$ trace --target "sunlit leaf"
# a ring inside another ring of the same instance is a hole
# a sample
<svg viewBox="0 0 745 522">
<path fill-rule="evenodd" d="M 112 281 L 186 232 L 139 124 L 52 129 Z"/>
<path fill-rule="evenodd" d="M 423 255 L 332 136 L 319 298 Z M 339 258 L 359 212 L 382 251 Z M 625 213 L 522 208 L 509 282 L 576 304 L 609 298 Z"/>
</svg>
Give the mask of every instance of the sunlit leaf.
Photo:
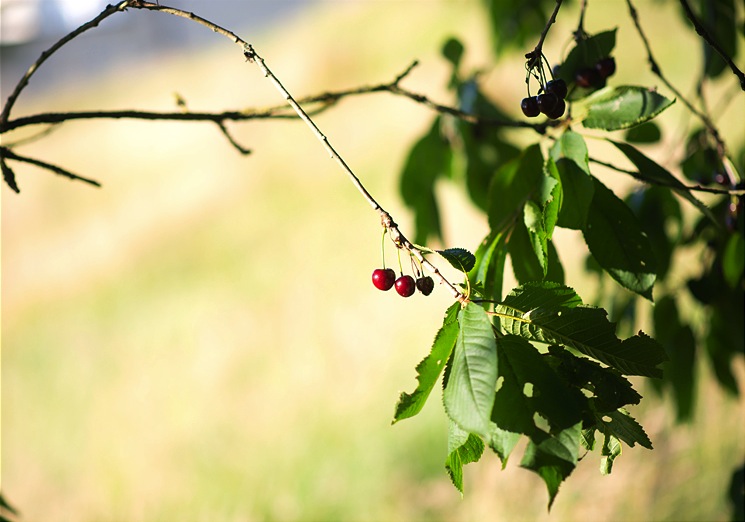
<svg viewBox="0 0 745 522">
<path fill-rule="evenodd" d="M 652 119 L 675 102 L 645 87 L 625 86 L 607 87 L 597 91 L 574 105 L 573 120 L 582 122 L 583 127 L 611 131 L 629 128 Z"/>
<path fill-rule="evenodd" d="M 485 447 L 483 441 L 478 436 L 469 433 L 460 428 L 456 423 L 451 421 L 449 426 L 448 443 L 448 456 L 445 463 L 446 468 L 453 484 L 463 494 L 463 466 L 469 463 L 476 462 L 480 459 Z"/>
<path fill-rule="evenodd" d="M 550 156 L 554 161 L 561 184 L 563 198 L 558 217 L 557 225 L 565 228 L 578 229 L 584 228 L 592 199 L 594 187 L 589 168 L 588 151 L 583 137 L 577 133 L 568 130 L 563 133 L 550 150 Z"/>
<path fill-rule="evenodd" d="M 452 365 L 444 392 L 444 404 L 449 417 L 466 431 L 487 437 L 490 430 L 490 419 L 497 377 L 497 359 L 496 344 L 490 321 L 484 309 L 476 303 L 470 302 L 458 313 L 459 330 L 452 359 Z"/>
<path fill-rule="evenodd" d="M 459 330 L 457 316 L 461 305 L 456 302 L 447 311 L 443 323 L 434 340 L 431 351 L 416 367 L 418 384 L 416 389 L 412 394 L 402 393 L 396 406 L 394 416 L 393 423 L 413 416 L 420 412 L 453 350 Z"/>
<path fill-rule="evenodd" d="M 464 272 L 468 272 L 473 269 L 476 259 L 474 255 L 466 249 L 460 248 L 452 248 L 444 250 L 437 250 L 437 253 L 447 260 L 454 268 Z"/>
</svg>

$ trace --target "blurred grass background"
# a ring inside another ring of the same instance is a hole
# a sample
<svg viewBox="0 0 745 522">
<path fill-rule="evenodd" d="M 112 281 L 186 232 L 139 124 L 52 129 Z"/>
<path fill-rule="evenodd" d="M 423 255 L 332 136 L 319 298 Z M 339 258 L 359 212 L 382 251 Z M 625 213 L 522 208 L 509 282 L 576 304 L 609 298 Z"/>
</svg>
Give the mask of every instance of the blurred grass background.
<svg viewBox="0 0 745 522">
<path fill-rule="evenodd" d="M 380 263 L 380 227 L 377 219 L 307 129 L 299 122 L 275 121 L 230 125 L 237 139 L 255 152 L 242 158 L 211 125 L 122 121 L 73 122 L 20 150 L 102 181 L 102 190 L 67 181 L 30 167 L 17 166 L 21 195 L 2 189 L 2 490 L 28 521 L 301 520 L 728 520 L 730 509 L 724 496 L 731 472 L 744 456 L 743 401 L 725 396 L 703 372 L 695 423 L 676 427 L 669 403 L 651 397 L 635 414 L 652 438 L 656 450 L 627 449 L 609 477 L 599 476 L 597 454 L 589 454 L 563 487 L 550 514 L 546 512 L 547 495 L 541 479 L 519 468 L 519 448 L 504 472 L 492 453 L 465 469 L 466 494 L 462 499 L 444 473 L 447 425 L 437 390 L 419 418 L 389 426 L 398 393 L 415 388 L 414 367 L 426 353 L 450 299 L 443 291 L 406 300 L 374 290 L 368 277 Z M 294 96 L 391 80 L 416 57 L 421 62 L 404 84 L 437 100 L 450 101 L 443 88 L 449 72 L 438 51 L 446 37 L 456 35 L 467 45 L 467 67 L 489 63 L 487 30 L 479 2 L 323 2 L 249 39 Z M 108 108 L 171 109 L 176 91 L 194 111 L 275 105 L 282 101 L 257 68 L 244 64 L 239 49 L 225 41 L 202 51 L 135 64 L 94 81 L 62 87 L 51 96 L 21 97 L 14 116 L 42 111 Z M 316 121 L 374 195 L 408 231 L 411 222 L 397 195 L 397 175 L 412 140 L 427 128 L 433 114 L 412 102 L 381 94 L 345 100 Z M 441 186 L 446 238 L 473 250 L 488 226 L 451 185 Z M 520 53 L 487 72 L 486 84 L 501 106 L 514 114 L 525 87 Z M 617 21 L 628 36 L 618 53 L 618 82 L 654 84 L 626 20 Z M 672 78 L 685 78 L 689 68 L 682 50 L 697 44 L 685 38 L 657 49 Z M 552 32 L 550 59 L 558 59 L 575 18 L 566 15 Z M 582 292 L 593 283 L 579 280 L 581 252 L 563 251 L 570 283 Z M 639 2 L 651 14 L 643 21 L 678 20 L 665 5 Z M 609 22 L 592 5 L 586 27 L 602 31 Z M 184 31 L 204 31 L 184 21 Z M 390 247 L 387 263 L 397 263 Z"/>
</svg>

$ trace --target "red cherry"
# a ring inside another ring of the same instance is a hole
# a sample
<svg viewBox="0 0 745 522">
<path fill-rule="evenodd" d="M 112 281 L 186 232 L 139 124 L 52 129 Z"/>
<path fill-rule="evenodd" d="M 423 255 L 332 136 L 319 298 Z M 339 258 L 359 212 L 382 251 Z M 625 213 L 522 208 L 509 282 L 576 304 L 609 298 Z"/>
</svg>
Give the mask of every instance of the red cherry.
<svg viewBox="0 0 745 522">
<path fill-rule="evenodd" d="M 389 268 L 385 269 L 375 269 L 372 274 L 372 281 L 375 287 L 381 290 L 386 291 L 390 289 L 394 284 L 396 277 L 395 273 L 392 269 Z"/>
<path fill-rule="evenodd" d="M 431 294 L 434 288 L 434 283 L 433 279 L 429 276 L 424 276 L 426 277 L 421 277 L 416 280 L 416 287 L 423 295 L 427 296 Z"/>
<path fill-rule="evenodd" d="M 521 109 L 525 116 L 530 117 L 535 117 L 540 114 L 540 110 L 538 105 L 537 98 L 535 96 L 522 99 L 521 104 Z"/>
<path fill-rule="evenodd" d="M 409 275 L 403 275 L 395 281 L 395 286 L 397 293 L 403 297 L 409 297 L 414 294 L 416 289 L 416 285 L 414 279 Z"/>
</svg>

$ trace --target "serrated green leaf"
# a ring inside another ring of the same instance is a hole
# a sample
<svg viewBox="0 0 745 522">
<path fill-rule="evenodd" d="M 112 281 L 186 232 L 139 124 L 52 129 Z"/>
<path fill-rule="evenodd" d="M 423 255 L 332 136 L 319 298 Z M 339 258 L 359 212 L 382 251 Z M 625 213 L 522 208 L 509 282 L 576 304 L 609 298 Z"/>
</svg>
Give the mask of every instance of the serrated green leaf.
<svg viewBox="0 0 745 522">
<path fill-rule="evenodd" d="M 505 246 L 505 242 L 506 234 L 491 232 L 482 242 L 479 246 L 475 254 L 476 260 L 474 267 L 469 273 L 470 282 L 472 287 L 481 285 L 485 299 L 499 300 L 502 296 L 502 286 L 505 260 L 507 252 Z"/>
<path fill-rule="evenodd" d="M 573 120 L 582 122 L 583 127 L 609 131 L 625 129 L 638 125 L 652 119 L 675 102 L 645 87 L 625 85 L 627 86 L 607 87 L 597 91 L 581 101 L 573 105 Z"/>
<path fill-rule="evenodd" d="M 549 495 L 549 510 L 554 500 L 560 485 L 572 472 L 576 466 L 578 459 L 581 430 L 581 423 L 576 424 L 538 443 L 529 441 L 524 454 L 521 466 L 538 474 L 544 481 L 547 487 Z"/>
<path fill-rule="evenodd" d="M 697 208 L 714 223 L 719 223 L 708 207 L 694 196 L 679 180 L 668 171 L 632 146 L 628 144 L 607 140 L 617 147 L 636 167 L 639 173 L 643 178 L 669 187 L 679 196 L 687 200 Z"/>
<path fill-rule="evenodd" d="M 459 329 L 457 317 L 461 305 L 457 302 L 448 308 L 443 323 L 434 340 L 431 351 L 416 367 L 418 384 L 416 389 L 412 394 L 402 393 L 396 406 L 392 423 L 414 416 L 420 412 L 452 352 L 458 335 Z"/>
<path fill-rule="evenodd" d="M 434 192 L 435 181 L 447 172 L 449 168 L 451 155 L 450 148 L 441 136 L 440 131 L 441 120 L 438 116 L 426 134 L 413 145 L 407 158 L 400 177 L 400 192 L 405 204 L 413 210 L 415 217 L 415 243 L 426 244 L 429 237 L 441 238 L 441 232 L 440 215 Z"/>
<path fill-rule="evenodd" d="M 614 461 L 622 452 L 622 447 L 619 440 L 612 435 L 606 433 L 601 451 L 602 458 L 601 459 L 600 471 L 602 475 L 608 475 L 612 472 L 612 468 Z"/>
<path fill-rule="evenodd" d="M 455 423 L 451 421 L 449 425 L 448 444 L 448 456 L 444 464 L 453 484 L 463 494 L 463 466 L 469 463 L 476 462 L 480 459 L 485 447 L 483 442 L 478 436 L 469 433 L 463 430 Z"/>
<path fill-rule="evenodd" d="M 652 444 L 644 430 L 636 420 L 623 409 L 601 415 L 596 414 L 598 425 L 602 427 L 604 433 L 609 434 L 624 442 L 630 447 L 634 447 L 637 443 L 648 449 L 653 449 Z"/>
<path fill-rule="evenodd" d="M 474 255 L 466 249 L 460 248 L 452 248 L 444 250 L 437 250 L 437 253 L 447 260 L 453 267 L 464 272 L 468 272 L 473 269 L 476 259 Z"/>
<path fill-rule="evenodd" d="M 595 436 L 596 428 L 592 428 L 588 429 L 582 429 L 580 437 L 580 442 L 583 448 L 589 451 L 593 451 L 595 446 Z"/>
<path fill-rule="evenodd" d="M 491 424 L 492 430 L 487 440 L 489 446 L 498 456 L 502 464 L 502 470 L 506 467 L 509 456 L 516 445 L 520 438 L 520 434 L 507 431 L 499 428 L 493 423 Z"/>
<path fill-rule="evenodd" d="M 497 359 L 496 344 L 490 321 L 484 309 L 477 304 L 470 302 L 458 313 L 459 331 L 452 358 L 452 366 L 443 395 L 444 404 L 449 417 L 466 431 L 487 437 L 490 430 L 490 419 L 497 377 Z"/>
<path fill-rule="evenodd" d="M 519 336 L 507 335 L 497 340 L 497 351 L 499 363 L 498 378 L 504 380 L 497 392 L 492 413 L 492 419 L 500 429 L 523 433 L 532 437 L 538 435 L 538 429 L 533 422 L 534 414 L 538 413 L 549 422 L 552 431 L 559 431 L 580 422 L 584 396 L 576 389 L 567 387 L 532 344 Z M 514 412 L 518 407 L 521 412 Z"/>
<path fill-rule="evenodd" d="M 565 345 L 616 369 L 625 375 L 639 375 L 651 377 L 662 377 L 662 371 L 656 367 L 665 359 L 664 349 L 655 341 L 642 333 L 622 341 L 615 336 L 615 325 L 607 320 L 605 310 L 581 305 L 581 300 L 570 288 L 551 283 L 528 283 L 512 291 L 496 308 L 503 331 L 535 341 Z"/>
<path fill-rule="evenodd" d="M 656 264 L 648 237 L 644 234 L 638 221 L 628 206 L 599 181 L 594 178 L 594 192 L 587 223 L 583 231 L 584 238 L 590 251 L 602 268 L 624 287 L 652 301 L 652 291 L 656 278 Z"/>
<path fill-rule="evenodd" d="M 558 218 L 557 225 L 565 228 L 580 229 L 584 228 L 592 199 L 594 187 L 589 168 L 588 152 L 583 136 L 569 130 L 563 133 L 550 150 L 550 156 L 554 161 L 561 184 L 562 192 L 562 201 Z"/>
</svg>

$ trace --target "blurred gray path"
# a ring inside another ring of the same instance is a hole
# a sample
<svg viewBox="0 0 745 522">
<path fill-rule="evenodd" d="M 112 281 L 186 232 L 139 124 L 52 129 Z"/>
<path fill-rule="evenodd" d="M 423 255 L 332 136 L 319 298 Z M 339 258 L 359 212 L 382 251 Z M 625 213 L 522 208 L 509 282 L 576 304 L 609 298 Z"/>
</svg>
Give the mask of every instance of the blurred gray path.
<svg viewBox="0 0 745 522">
<path fill-rule="evenodd" d="M 68 44 L 44 64 L 27 88 L 24 97 L 47 93 L 51 89 L 72 81 L 77 81 L 100 74 L 135 60 L 144 60 L 161 53 L 181 52 L 215 44 L 219 41 L 212 32 L 207 29 L 169 15 L 135 10 L 115 15 Z M 97 14 L 110 2 L 98 0 L 0 0 L 0 95 L 3 105 L 12 89 L 31 64 L 55 41 Z M 315 0 L 166 0 L 160 3 L 193 12 L 238 34 L 250 41 L 252 33 L 263 32 L 302 9 L 314 4 Z"/>
</svg>

